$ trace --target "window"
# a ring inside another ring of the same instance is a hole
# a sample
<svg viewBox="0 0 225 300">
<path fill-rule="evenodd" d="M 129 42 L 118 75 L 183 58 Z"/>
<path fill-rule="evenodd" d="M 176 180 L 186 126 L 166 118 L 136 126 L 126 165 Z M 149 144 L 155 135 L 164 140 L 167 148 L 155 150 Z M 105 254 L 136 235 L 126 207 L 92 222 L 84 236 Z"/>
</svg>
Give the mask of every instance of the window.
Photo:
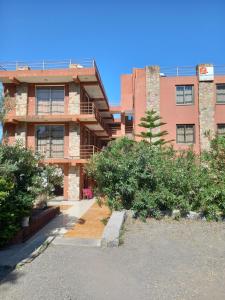
<svg viewBox="0 0 225 300">
<path fill-rule="evenodd" d="M 225 136 L 225 124 L 218 124 L 217 127 L 217 134 L 220 136 Z"/>
<path fill-rule="evenodd" d="M 48 125 L 44 126 L 41 125 L 36 127 L 36 151 L 40 153 L 46 157 L 51 158 L 64 157 L 64 126 L 61 125 L 57 126 L 52 126 Z"/>
<path fill-rule="evenodd" d="M 60 114 L 64 113 L 64 87 L 62 86 L 53 86 L 49 87 L 47 86 L 45 87 L 37 87 L 36 90 L 37 110 L 37 114 L 43 115 L 46 114 Z"/>
<path fill-rule="evenodd" d="M 225 104 L 225 84 L 217 84 L 216 87 L 216 102 L 220 104 L 220 103 Z"/>
<path fill-rule="evenodd" d="M 194 100 L 193 93 L 193 89 L 194 91 L 193 85 L 187 85 L 179 86 L 181 85 L 177 86 L 176 87 L 176 104 L 178 105 L 189 104 L 193 104 Z"/>
<path fill-rule="evenodd" d="M 194 143 L 195 141 L 195 126 L 193 125 L 188 124 L 186 125 L 176 125 L 177 136 L 176 139 L 177 143 Z"/>
</svg>

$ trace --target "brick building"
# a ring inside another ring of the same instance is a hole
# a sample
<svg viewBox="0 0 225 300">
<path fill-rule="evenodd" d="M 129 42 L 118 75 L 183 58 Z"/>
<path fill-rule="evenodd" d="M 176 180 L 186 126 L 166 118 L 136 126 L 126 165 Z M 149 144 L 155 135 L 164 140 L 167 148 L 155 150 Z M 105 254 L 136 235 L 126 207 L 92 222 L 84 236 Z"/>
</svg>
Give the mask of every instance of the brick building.
<svg viewBox="0 0 225 300">
<path fill-rule="evenodd" d="M 215 66 L 208 64 L 201 64 L 196 67 L 164 68 L 157 66 L 148 66 L 142 69 L 133 69 L 132 74 L 121 75 L 121 101 L 120 106 L 115 107 L 111 107 L 111 112 L 115 114 L 120 114 L 120 118 L 115 119 L 112 128 L 113 138 L 125 135 L 132 136 L 138 140 L 137 136 L 143 129 L 138 126 L 141 117 L 145 115 L 146 110 L 153 109 L 158 112 L 166 124 L 161 128 L 168 131 L 167 140 L 175 140 L 173 142 L 175 149 L 186 149 L 192 145 L 197 154 L 209 147 L 209 140 L 205 134 L 207 132 L 212 135 L 216 133 L 225 134 L 225 74 L 225 66 Z"/>
<path fill-rule="evenodd" d="M 100 150 L 112 139 L 125 135 L 138 140 L 137 136 L 143 129 L 138 126 L 141 117 L 145 115 L 146 110 L 155 109 L 166 123 L 162 129 L 168 131 L 167 140 L 173 140 L 175 149 L 186 149 L 191 145 L 197 154 L 209 147 L 209 141 L 204 132 L 225 134 L 225 74 L 225 68 L 206 64 L 191 68 L 161 68 L 157 66 L 149 66 L 142 69 L 133 69 L 132 74 L 121 75 L 121 101 L 120 106 L 109 107 L 107 98 L 96 63 L 90 59 L 82 62 L 65 61 L 61 62 L 21 63 L 9 64 L 0 66 L 0 81 L 14 102 L 13 108 L 8 115 L 5 123 L 4 130 L 8 140 L 12 144 L 19 140 L 24 146 L 41 153 L 44 157 L 43 163 L 60 165 L 64 174 L 64 186 L 63 191 L 58 190 L 58 194 L 62 194 L 64 199 L 75 200 L 82 198 L 82 189 L 89 186 L 88 179 L 83 171 L 85 165 L 93 153 Z"/>
<path fill-rule="evenodd" d="M 109 110 L 109 106 L 106 94 L 95 62 L 90 60 L 77 63 L 72 61 L 64 62 L 47 62 L 28 64 L 21 63 L 2 65 L 0 71 L 0 80 L 3 84 L 4 90 L 8 92 L 14 103 L 13 108 L 8 115 L 5 123 L 4 130 L 8 140 L 11 144 L 18 140 L 26 147 L 30 148 L 43 154 L 44 158 L 43 163 L 56 164 L 62 168 L 64 175 L 64 186 L 63 191 L 58 191 L 59 196 L 61 193 L 65 199 L 76 200 L 82 197 L 82 189 L 88 186 L 88 180 L 83 171 L 84 165 L 93 153 L 100 150 L 107 142 L 111 137 L 111 130 L 107 122 L 113 122 L 113 117 Z"/>
</svg>

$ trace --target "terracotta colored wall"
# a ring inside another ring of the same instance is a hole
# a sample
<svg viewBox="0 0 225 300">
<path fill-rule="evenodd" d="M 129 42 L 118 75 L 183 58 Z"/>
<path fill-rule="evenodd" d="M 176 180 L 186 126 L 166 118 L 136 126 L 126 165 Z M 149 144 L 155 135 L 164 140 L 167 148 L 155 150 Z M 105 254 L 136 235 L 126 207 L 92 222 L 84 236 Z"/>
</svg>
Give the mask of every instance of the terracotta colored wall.
<svg viewBox="0 0 225 300">
<path fill-rule="evenodd" d="M 128 110 L 132 110 L 133 108 L 133 75 L 131 74 L 124 74 L 126 75 L 121 75 L 121 110 L 123 111 Z"/>
<path fill-rule="evenodd" d="M 146 111 L 146 76 L 145 69 L 136 69 L 135 68 L 133 77 L 134 87 L 134 130 L 135 134 L 139 134 L 141 131 L 145 131 L 141 128 L 137 125 L 140 123 L 140 118 L 144 116 Z M 136 141 L 141 139 L 139 137 L 135 137 Z"/>
<path fill-rule="evenodd" d="M 161 77 L 160 82 L 160 112 L 162 119 L 162 121 L 168 123 L 162 127 L 169 132 L 167 139 L 169 140 L 173 139 L 174 141 L 173 143 L 176 149 L 186 149 L 190 146 L 183 144 L 176 144 L 176 124 L 195 124 L 195 140 L 194 149 L 198 154 L 200 150 L 199 141 L 199 122 L 198 117 L 199 113 L 198 109 L 198 82 L 197 77 L 193 76 L 187 77 Z M 190 85 L 194 84 L 194 105 L 176 105 L 176 85 Z"/>
</svg>

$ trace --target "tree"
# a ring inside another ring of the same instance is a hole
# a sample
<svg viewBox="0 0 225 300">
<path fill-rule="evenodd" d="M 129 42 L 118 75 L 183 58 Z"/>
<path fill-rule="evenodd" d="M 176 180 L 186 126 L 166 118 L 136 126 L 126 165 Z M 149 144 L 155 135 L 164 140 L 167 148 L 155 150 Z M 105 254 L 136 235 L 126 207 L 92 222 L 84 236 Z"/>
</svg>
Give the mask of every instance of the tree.
<svg viewBox="0 0 225 300">
<path fill-rule="evenodd" d="M 141 133 L 139 136 L 149 141 L 150 145 L 162 145 L 170 141 L 166 141 L 164 140 L 166 139 L 162 138 L 168 134 L 168 132 L 164 130 L 165 131 L 156 130 L 158 127 L 158 129 L 162 126 L 167 124 L 161 121 L 162 118 L 158 115 L 156 111 L 152 110 L 146 112 L 146 116 L 141 118 L 141 122 L 139 125 L 139 126 L 147 129 L 147 131 Z"/>
</svg>

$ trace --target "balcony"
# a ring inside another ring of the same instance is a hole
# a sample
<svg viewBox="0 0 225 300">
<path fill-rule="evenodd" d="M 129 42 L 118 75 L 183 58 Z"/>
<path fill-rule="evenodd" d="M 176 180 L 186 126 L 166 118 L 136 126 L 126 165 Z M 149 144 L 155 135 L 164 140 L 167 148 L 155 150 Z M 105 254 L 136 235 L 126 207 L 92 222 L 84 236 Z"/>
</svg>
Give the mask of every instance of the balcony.
<svg viewBox="0 0 225 300">
<path fill-rule="evenodd" d="M 97 153 L 101 151 L 101 149 L 93 145 L 80 145 L 80 149 L 77 149 L 77 155 L 71 156 L 65 156 L 64 153 L 64 145 L 62 144 L 49 146 L 51 145 L 48 144 L 37 147 L 36 148 L 36 152 L 41 154 L 43 158 L 43 162 L 46 163 L 54 163 L 63 164 L 68 163 L 72 165 L 74 165 L 78 163 L 85 163 L 96 153 Z"/>
</svg>

